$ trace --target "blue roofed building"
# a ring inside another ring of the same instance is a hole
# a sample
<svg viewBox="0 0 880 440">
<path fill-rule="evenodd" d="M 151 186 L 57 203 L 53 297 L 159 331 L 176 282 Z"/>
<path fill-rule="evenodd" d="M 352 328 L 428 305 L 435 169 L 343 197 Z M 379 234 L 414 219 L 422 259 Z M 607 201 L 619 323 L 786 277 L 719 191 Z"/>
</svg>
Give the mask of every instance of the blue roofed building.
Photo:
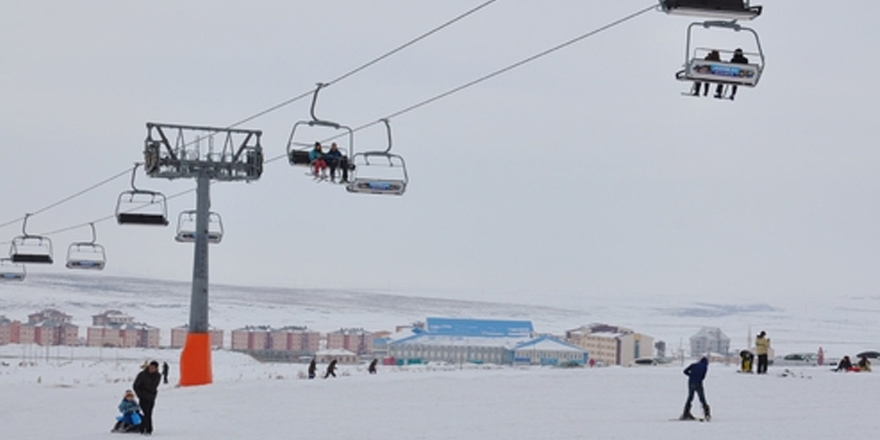
<svg viewBox="0 0 880 440">
<path fill-rule="evenodd" d="M 388 355 L 393 358 L 397 364 L 414 364 L 431 362 L 464 363 L 485 363 L 510 365 L 516 363 L 554 365 L 567 361 L 581 364 L 587 361 L 586 351 L 550 337 L 535 337 L 533 325 L 530 321 L 447 318 L 427 318 L 424 330 L 415 332 L 408 336 L 390 341 L 388 345 Z"/>
</svg>

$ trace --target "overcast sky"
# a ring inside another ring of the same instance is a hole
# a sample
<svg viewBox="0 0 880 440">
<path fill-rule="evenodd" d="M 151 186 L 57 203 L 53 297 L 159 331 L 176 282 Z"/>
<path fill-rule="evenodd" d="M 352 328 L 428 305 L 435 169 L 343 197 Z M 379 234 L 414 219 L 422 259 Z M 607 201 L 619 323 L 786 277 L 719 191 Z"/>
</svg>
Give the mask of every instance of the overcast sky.
<svg viewBox="0 0 880 440">
<path fill-rule="evenodd" d="M 396 152 L 406 157 L 412 186 L 402 198 L 348 194 L 343 187 L 315 183 L 301 170 L 279 160 L 268 165 L 260 182 L 214 185 L 211 208 L 223 216 L 226 232 L 222 245 L 211 246 L 211 282 L 255 285 L 372 289 L 494 299 L 540 298 L 550 303 L 588 302 L 592 295 L 687 295 L 710 299 L 875 295 L 880 275 L 878 109 L 877 52 L 879 3 L 859 1 L 766 0 L 764 16 L 745 24 L 759 31 L 766 55 L 767 69 L 757 89 L 741 88 L 735 103 L 680 96 L 689 86 L 673 79 L 684 59 L 687 18 L 652 12 L 492 80 L 392 120 Z M 328 81 L 483 2 L 471 1 L 326 0 L 321 2 L 239 1 L 5 1 L 0 4 L 0 184 L 0 223 L 35 211 L 128 168 L 141 158 L 146 121 L 225 126 L 311 89 L 317 81 Z M 463 21 L 322 92 L 317 115 L 352 126 L 366 124 L 651 5 L 651 0 L 618 0 L 613 2 L 500 0 Z M 122 227 L 112 220 L 98 223 L 98 239 L 109 252 L 106 271 L 91 276 L 128 275 L 185 280 L 191 276 L 192 246 L 174 242 L 174 224 L 166 228 Z M 113 215 L 117 195 L 130 185 L 125 177 L 31 219 L 29 233 L 41 233 Z M 307 98 L 244 125 L 264 132 L 263 146 L 269 159 L 283 153 L 292 124 L 309 116 Z M 700 30 L 694 45 L 753 50 L 750 34 Z M 91 238 L 88 228 L 54 235 L 56 265 L 30 268 L 32 274 L 62 271 L 67 245 Z M 139 173 L 138 185 L 171 194 L 194 187 L 194 182 L 153 179 Z M 357 148 L 382 148 L 385 135 L 380 125 L 357 133 Z M 169 201 L 170 215 L 195 207 L 193 194 Z M 0 229 L 1 242 L 21 232 L 18 224 Z"/>
</svg>

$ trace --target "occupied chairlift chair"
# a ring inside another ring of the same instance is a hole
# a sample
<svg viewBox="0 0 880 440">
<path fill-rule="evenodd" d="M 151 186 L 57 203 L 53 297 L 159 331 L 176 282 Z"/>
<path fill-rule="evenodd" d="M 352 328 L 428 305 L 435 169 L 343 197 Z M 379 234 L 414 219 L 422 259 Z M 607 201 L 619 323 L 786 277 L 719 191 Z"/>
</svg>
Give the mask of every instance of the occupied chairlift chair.
<svg viewBox="0 0 880 440">
<path fill-rule="evenodd" d="M 660 0 L 660 8 L 668 14 L 681 15 L 715 18 L 729 20 L 751 20 L 757 18 L 762 12 L 762 6 L 751 6 L 749 0 Z"/>
<path fill-rule="evenodd" d="M 53 250 L 51 240 L 47 237 L 35 235 L 29 235 L 26 230 L 27 221 L 31 214 L 26 214 L 23 221 L 22 228 L 22 235 L 14 238 L 11 243 L 9 254 L 13 263 L 22 263 L 53 264 Z"/>
<path fill-rule="evenodd" d="M 132 189 L 121 193 L 118 198 L 116 210 L 116 216 L 118 224 L 123 225 L 134 225 L 167 226 L 169 222 L 167 218 L 167 203 L 166 198 L 162 193 L 138 189 L 135 185 L 135 176 L 140 163 L 136 163 L 132 171 L 131 183 Z"/>
<path fill-rule="evenodd" d="M 765 66 L 765 60 L 759 36 L 753 29 L 742 26 L 734 22 L 716 21 L 707 21 L 700 23 L 692 23 L 688 28 L 688 32 L 684 68 L 676 73 L 676 79 L 683 81 L 717 84 L 727 87 L 732 85 L 750 87 L 757 87 Z M 745 31 L 753 34 L 758 53 L 742 53 L 750 60 L 750 64 L 737 64 L 724 61 L 711 61 L 703 59 L 712 50 L 717 50 L 721 55 L 722 60 L 729 60 L 735 51 L 713 49 L 698 47 L 691 54 L 691 46 L 693 29 L 698 26 L 708 29 L 716 28 L 732 30 L 736 32 Z"/>
<path fill-rule="evenodd" d="M 104 247 L 96 242 L 96 231 L 93 223 L 89 223 L 92 234 L 92 240 L 88 242 L 76 242 L 71 244 L 68 248 L 66 268 L 71 269 L 94 270 L 103 270 L 106 264 L 106 253 Z"/>
<path fill-rule="evenodd" d="M 384 151 L 369 151 L 355 154 L 351 159 L 354 166 L 353 175 L 350 182 L 346 187 L 347 191 L 354 193 L 389 195 L 403 195 L 408 184 L 408 176 L 405 161 L 402 156 L 390 152 L 392 147 L 392 139 L 390 123 L 387 119 L 381 119 L 386 128 L 388 144 Z"/>
<path fill-rule="evenodd" d="M 192 243 L 196 241 L 196 217 L 197 213 L 194 209 L 180 212 L 178 219 L 177 232 L 175 238 L 176 242 L 187 243 Z M 221 216 L 214 212 L 210 212 L 208 220 L 208 232 L 207 239 L 209 243 L 216 244 L 221 243 L 224 233 L 224 229 Z"/>
<path fill-rule="evenodd" d="M 304 142 L 297 140 L 296 135 L 297 129 L 304 126 L 315 127 L 326 127 L 331 128 L 337 131 L 344 130 L 347 134 L 347 146 L 339 147 L 344 156 L 347 152 L 350 156 L 354 154 L 354 132 L 350 127 L 342 125 L 332 121 L 322 120 L 316 117 L 315 112 L 316 103 L 319 91 L 327 84 L 318 83 L 313 95 L 310 110 L 311 120 L 305 120 L 296 122 L 293 127 L 290 134 L 287 146 L 287 154 L 290 165 L 295 166 L 306 166 L 310 168 L 308 175 L 312 176 L 311 167 L 313 165 L 309 159 L 309 152 L 313 149 L 315 140 L 308 142 Z M 345 160 L 340 166 L 347 166 L 351 171 L 352 167 L 349 161 Z M 345 134 L 337 135 L 336 137 L 345 136 Z"/>
<path fill-rule="evenodd" d="M 13 281 L 23 281 L 26 276 L 26 272 L 25 265 L 20 263 L 15 263 L 9 258 L 2 258 L 0 261 L 0 282 Z"/>
</svg>

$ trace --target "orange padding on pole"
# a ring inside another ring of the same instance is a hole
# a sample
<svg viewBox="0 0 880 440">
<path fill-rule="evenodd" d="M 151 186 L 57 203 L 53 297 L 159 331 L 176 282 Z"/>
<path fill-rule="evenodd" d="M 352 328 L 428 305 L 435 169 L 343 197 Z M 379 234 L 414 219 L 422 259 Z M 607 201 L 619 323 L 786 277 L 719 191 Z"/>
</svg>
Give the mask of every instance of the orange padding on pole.
<svg viewBox="0 0 880 440">
<path fill-rule="evenodd" d="M 185 345 L 182 351 L 180 361 L 180 386 L 189 386 L 204 385 L 212 383 L 212 371 L 210 333 L 188 333 Z"/>
</svg>

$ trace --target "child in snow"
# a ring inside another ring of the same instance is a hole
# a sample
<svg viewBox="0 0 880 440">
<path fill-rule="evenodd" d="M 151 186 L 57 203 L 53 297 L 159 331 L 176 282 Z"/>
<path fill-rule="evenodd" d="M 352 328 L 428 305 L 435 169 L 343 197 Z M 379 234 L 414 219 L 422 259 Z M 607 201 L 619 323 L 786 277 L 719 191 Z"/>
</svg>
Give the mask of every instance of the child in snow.
<svg viewBox="0 0 880 440">
<path fill-rule="evenodd" d="M 141 423 L 140 407 L 137 401 L 136 401 L 134 393 L 130 390 L 126 390 L 124 397 L 118 406 L 118 408 L 122 415 L 117 417 L 117 422 L 111 432 L 134 432 L 138 430 L 138 427 Z"/>
<path fill-rule="evenodd" d="M 870 362 L 867 358 L 866 356 L 861 356 L 859 361 L 857 365 L 858 369 L 857 371 L 864 372 L 870 372 L 872 371 Z"/>
</svg>

